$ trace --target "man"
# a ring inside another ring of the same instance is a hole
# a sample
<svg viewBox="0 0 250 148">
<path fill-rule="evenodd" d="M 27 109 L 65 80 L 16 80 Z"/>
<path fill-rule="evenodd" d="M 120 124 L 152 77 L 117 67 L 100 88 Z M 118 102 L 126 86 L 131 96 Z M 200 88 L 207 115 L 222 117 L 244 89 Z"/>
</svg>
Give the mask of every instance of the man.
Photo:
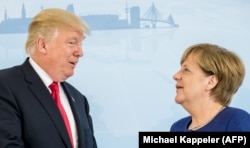
<svg viewBox="0 0 250 148">
<path fill-rule="evenodd" d="M 30 25 L 26 45 L 26 51 L 29 55 L 25 62 L 21 65 L 6 69 L 0 70 L 0 148 L 14 147 L 37 148 L 96 148 L 97 144 L 94 136 L 92 120 L 89 111 L 89 107 L 87 99 L 76 89 L 65 80 L 74 74 L 74 70 L 79 60 L 83 55 L 82 42 L 85 37 L 85 33 L 88 33 L 88 28 L 81 18 L 65 10 L 54 8 L 43 10 L 34 17 Z M 59 86 L 59 92 L 54 92 L 51 87 L 52 81 L 55 86 Z M 54 101 L 53 94 L 57 94 L 60 103 Z"/>
</svg>

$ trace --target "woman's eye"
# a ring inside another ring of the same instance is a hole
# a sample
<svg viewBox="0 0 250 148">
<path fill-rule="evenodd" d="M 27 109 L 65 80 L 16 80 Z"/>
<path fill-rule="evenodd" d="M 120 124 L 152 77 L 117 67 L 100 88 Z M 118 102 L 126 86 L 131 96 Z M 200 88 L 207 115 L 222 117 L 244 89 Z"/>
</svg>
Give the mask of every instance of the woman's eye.
<svg viewBox="0 0 250 148">
<path fill-rule="evenodd" d="M 183 71 L 185 72 L 189 72 L 189 69 L 188 68 L 184 68 Z"/>
</svg>

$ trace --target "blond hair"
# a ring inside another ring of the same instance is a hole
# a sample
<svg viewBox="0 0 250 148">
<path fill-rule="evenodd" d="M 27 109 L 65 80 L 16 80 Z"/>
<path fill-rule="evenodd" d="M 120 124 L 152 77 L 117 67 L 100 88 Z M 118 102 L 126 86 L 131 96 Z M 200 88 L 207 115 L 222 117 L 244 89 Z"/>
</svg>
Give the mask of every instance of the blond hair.
<svg viewBox="0 0 250 148">
<path fill-rule="evenodd" d="M 62 9 L 56 8 L 48 8 L 50 9 L 45 9 L 35 16 L 29 26 L 28 35 L 27 40 L 25 46 L 26 52 L 29 54 L 33 54 L 34 52 L 36 39 L 39 37 L 43 37 L 47 39 L 48 40 L 50 40 L 57 29 L 62 28 L 68 28 L 73 29 L 80 32 L 84 34 L 84 33 L 89 34 L 89 29 L 87 25 L 81 18 L 70 12 Z"/>
</svg>

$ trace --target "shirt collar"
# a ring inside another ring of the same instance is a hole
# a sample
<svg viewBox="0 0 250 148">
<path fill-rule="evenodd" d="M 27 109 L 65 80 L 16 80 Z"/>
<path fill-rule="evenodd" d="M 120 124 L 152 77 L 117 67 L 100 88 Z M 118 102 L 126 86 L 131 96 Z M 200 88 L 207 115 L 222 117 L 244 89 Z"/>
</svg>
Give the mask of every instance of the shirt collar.
<svg viewBox="0 0 250 148">
<path fill-rule="evenodd" d="M 30 56 L 29 61 L 31 65 L 39 76 L 45 85 L 48 87 L 53 81 L 51 78 L 39 65 L 38 65 Z"/>
</svg>

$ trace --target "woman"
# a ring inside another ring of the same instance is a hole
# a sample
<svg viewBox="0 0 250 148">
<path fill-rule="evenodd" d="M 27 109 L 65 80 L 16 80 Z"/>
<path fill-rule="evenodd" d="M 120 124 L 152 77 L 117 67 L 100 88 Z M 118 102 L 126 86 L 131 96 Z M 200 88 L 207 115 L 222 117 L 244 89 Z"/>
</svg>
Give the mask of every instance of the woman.
<svg viewBox="0 0 250 148">
<path fill-rule="evenodd" d="M 179 131 L 219 131 L 223 132 L 228 131 L 233 131 L 237 132 L 244 131 L 250 131 L 250 114 L 243 110 L 238 108 L 230 107 L 229 106 L 233 96 L 241 85 L 245 75 L 245 70 L 244 65 L 240 58 L 234 53 L 216 45 L 203 43 L 205 44 L 196 44 L 186 49 L 181 58 L 181 68 L 173 77 L 176 82 L 176 95 L 175 99 L 176 103 L 181 104 L 186 111 L 191 115 L 181 119 L 172 125 L 170 131 L 174 132 Z"/>
</svg>

